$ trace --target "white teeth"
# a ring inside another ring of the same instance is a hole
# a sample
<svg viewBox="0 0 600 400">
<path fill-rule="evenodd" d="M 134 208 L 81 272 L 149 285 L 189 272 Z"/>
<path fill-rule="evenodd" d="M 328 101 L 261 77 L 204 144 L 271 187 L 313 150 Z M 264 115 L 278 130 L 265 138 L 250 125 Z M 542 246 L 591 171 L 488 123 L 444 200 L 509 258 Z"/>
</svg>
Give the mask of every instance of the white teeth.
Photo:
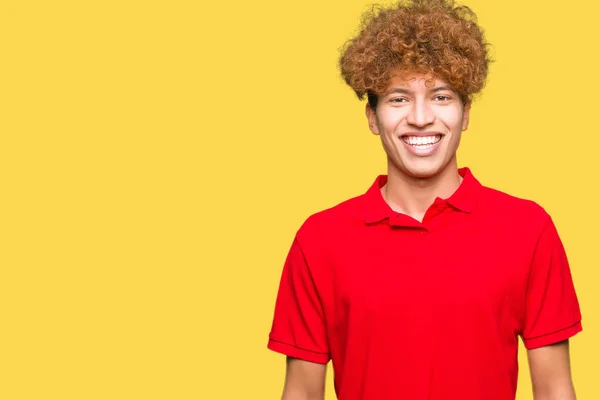
<svg viewBox="0 0 600 400">
<path fill-rule="evenodd" d="M 429 145 L 435 144 L 441 140 L 441 135 L 437 135 L 435 136 L 428 136 L 424 137 L 412 136 L 408 136 L 402 137 L 402 140 L 406 143 L 413 146 L 423 146 L 430 147 Z"/>
</svg>

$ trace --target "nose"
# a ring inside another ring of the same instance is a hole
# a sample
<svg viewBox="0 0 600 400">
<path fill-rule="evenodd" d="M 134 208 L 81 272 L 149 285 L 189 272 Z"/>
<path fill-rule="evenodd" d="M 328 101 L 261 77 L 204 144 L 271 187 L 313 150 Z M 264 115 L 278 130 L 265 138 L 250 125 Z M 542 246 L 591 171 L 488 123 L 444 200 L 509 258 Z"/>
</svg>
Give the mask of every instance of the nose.
<svg viewBox="0 0 600 400">
<path fill-rule="evenodd" d="M 406 118 L 408 124 L 419 127 L 424 127 L 431 124 L 435 121 L 435 116 L 432 109 L 426 101 L 417 101 L 413 103 L 413 104 Z"/>
</svg>

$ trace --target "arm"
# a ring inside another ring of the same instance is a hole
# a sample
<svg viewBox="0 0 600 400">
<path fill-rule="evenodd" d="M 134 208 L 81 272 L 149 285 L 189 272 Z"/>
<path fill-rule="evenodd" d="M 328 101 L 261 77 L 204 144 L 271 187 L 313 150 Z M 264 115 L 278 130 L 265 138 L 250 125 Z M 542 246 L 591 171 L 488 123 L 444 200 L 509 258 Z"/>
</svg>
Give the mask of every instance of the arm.
<svg viewBox="0 0 600 400">
<path fill-rule="evenodd" d="M 326 364 L 322 364 L 314 363 L 290 357 L 286 358 L 286 375 L 283 395 L 281 400 L 324 400 Z"/>
<path fill-rule="evenodd" d="M 322 293 L 318 290 L 317 281 L 323 278 L 319 271 L 314 271 L 308 264 L 305 254 L 296 236 L 288 254 L 284 267 L 277 297 L 273 322 L 269 337 L 268 348 L 279 353 L 286 355 L 286 376 L 282 400 L 324 400 L 324 395 L 326 367 L 330 360 L 329 341 Z"/>
<path fill-rule="evenodd" d="M 528 350 L 528 354 L 529 366 L 532 381 L 534 400 L 575 400 L 576 398 L 571 376 L 569 348 L 569 342 L 566 340 L 558 343 L 530 350 Z"/>
<path fill-rule="evenodd" d="M 566 253 L 552 220 L 548 219 L 538 241 L 531 264 L 526 295 L 526 304 L 521 334 L 524 344 L 527 349 L 534 397 L 535 400 L 575 400 L 575 392 L 573 386 L 570 368 L 569 339 L 582 330 L 580 310 Z"/>
</svg>

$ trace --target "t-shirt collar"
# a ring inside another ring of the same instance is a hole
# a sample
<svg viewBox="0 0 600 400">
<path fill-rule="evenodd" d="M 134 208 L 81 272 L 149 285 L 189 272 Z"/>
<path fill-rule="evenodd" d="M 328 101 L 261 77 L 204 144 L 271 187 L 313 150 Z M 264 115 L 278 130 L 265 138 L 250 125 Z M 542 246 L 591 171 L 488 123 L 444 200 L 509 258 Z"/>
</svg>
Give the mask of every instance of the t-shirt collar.
<svg viewBox="0 0 600 400">
<path fill-rule="evenodd" d="M 443 200 L 459 211 L 470 213 L 476 203 L 481 185 L 467 166 L 458 170 L 459 174 L 463 177 L 463 180 L 455 192 L 447 199 Z M 365 212 L 365 222 L 370 223 L 380 222 L 395 213 L 384 200 L 380 189 L 384 186 L 387 181 L 387 175 L 379 175 L 364 196 Z"/>
</svg>

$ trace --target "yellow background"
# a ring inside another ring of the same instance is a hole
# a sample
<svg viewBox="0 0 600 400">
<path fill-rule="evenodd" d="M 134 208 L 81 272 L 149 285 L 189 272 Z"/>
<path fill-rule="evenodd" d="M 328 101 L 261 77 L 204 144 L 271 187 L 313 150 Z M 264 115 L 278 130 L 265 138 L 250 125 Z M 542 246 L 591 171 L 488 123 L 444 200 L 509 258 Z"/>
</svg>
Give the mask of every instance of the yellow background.
<svg viewBox="0 0 600 400">
<path fill-rule="evenodd" d="M 365 191 L 385 166 L 381 144 L 368 131 L 361 104 L 339 78 L 337 67 L 338 48 L 354 33 L 367 2 L 362 0 L 285 2 L 281 1 L 0 1 L 0 399 L 278 399 L 283 384 L 284 358 L 265 349 L 282 265 L 295 231 L 308 215 Z M 574 379 L 580 399 L 599 399 L 598 364 L 600 357 L 599 324 L 598 186 L 599 111 L 597 3 L 590 1 L 467 1 L 477 13 L 497 58 L 491 69 L 488 86 L 473 106 L 471 127 L 464 137 L 458 162 L 470 166 L 482 183 L 540 203 L 553 215 L 568 252 L 584 318 L 584 332 L 571 341 Z M 521 351 L 519 399 L 531 399 L 525 352 Z M 334 397 L 329 372 L 327 398 Z"/>
</svg>

